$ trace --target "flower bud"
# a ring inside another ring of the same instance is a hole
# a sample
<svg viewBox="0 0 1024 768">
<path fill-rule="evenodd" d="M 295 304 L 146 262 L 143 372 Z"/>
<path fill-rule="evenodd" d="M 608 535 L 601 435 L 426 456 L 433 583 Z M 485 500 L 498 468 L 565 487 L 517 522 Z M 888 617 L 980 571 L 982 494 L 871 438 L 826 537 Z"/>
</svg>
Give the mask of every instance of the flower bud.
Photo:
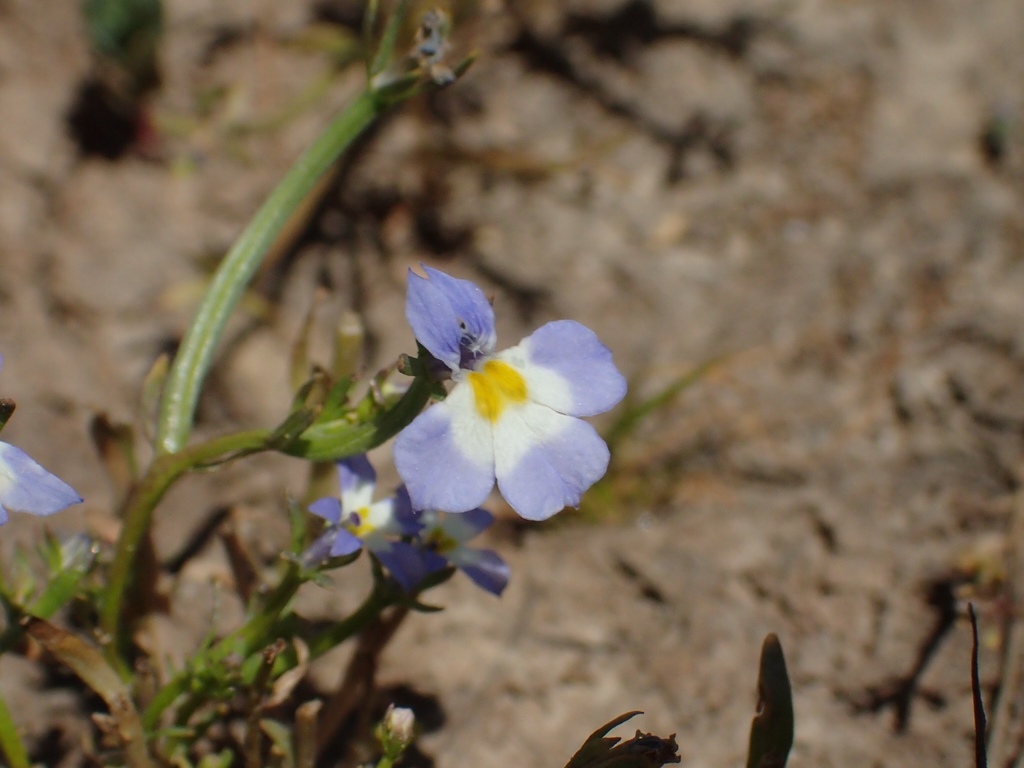
<svg viewBox="0 0 1024 768">
<path fill-rule="evenodd" d="M 403 748 L 409 745 L 413 739 L 414 733 L 415 717 L 413 711 L 407 708 L 396 707 L 392 703 L 388 708 L 384 720 L 384 727 L 386 735 L 393 740 L 401 744 Z"/>
</svg>

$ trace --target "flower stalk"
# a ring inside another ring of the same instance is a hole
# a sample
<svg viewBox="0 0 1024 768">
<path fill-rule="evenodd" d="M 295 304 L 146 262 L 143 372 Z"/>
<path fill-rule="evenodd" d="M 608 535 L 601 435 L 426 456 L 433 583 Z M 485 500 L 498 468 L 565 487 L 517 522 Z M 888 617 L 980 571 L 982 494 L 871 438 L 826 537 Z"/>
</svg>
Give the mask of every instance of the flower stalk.
<svg viewBox="0 0 1024 768">
<path fill-rule="evenodd" d="M 211 367 L 215 351 L 230 315 L 280 232 L 320 178 L 382 111 L 382 104 L 373 91 L 368 88 L 342 113 L 328 127 L 300 158 L 267 199 L 222 261 L 171 366 L 161 402 L 157 426 L 156 449 L 161 454 L 171 454 L 181 450 L 189 438 L 201 387 Z"/>
</svg>

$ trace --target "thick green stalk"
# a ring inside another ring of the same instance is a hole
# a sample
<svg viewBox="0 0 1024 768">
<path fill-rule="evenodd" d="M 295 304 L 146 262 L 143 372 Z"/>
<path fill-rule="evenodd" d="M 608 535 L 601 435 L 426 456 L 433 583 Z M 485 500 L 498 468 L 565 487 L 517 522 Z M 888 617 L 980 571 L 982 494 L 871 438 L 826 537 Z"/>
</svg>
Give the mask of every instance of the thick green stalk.
<svg viewBox="0 0 1024 768">
<path fill-rule="evenodd" d="M 202 384 L 212 364 L 214 353 L 230 315 L 277 236 L 320 178 L 334 163 L 342 153 L 375 119 L 383 107 L 376 96 L 368 87 L 342 114 L 338 116 L 300 158 L 267 199 L 221 263 L 174 360 L 164 388 L 157 427 L 156 449 L 161 454 L 171 454 L 181 450 L 188 440 Z"/>
</svg>

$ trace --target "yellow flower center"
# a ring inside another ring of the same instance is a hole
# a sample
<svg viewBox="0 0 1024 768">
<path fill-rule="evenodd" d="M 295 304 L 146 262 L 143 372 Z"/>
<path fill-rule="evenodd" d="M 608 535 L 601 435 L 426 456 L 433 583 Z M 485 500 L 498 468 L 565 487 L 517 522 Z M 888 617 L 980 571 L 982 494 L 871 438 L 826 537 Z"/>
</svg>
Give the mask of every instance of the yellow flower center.
<svg viewBox="0 0 1024 768">
<path fill-rule="evenodd" d="M 361 539 L 374 531 L 375 527 L 369 523 L 369 507 L 364 507 L 355 511 L 355 518 L 359 521 L 357 525 L 353 525 L 351 522 L 346 526 L 353 535 Z"/>
<path fill-rule="evenodd" d="M 427 547 L 431 548 L 439 554 L 446 555 L 459 547 L 459 542 L 455 539 L 448 535 L 440 528 L 435 528 L 427 535 L 425 543 Z"/>
<path fill-rule="evenodd" d="M 477 410 L 482 417 L 493 423 L 498 421 L 506 407 L 524 403 L 527 399 L 527 385 L 522 375 L 511 366 L 499 360 L 491 360 L 484 363 L 481 370 L 468 373 L 467 378 L 473 390 Z"/>
</svg>

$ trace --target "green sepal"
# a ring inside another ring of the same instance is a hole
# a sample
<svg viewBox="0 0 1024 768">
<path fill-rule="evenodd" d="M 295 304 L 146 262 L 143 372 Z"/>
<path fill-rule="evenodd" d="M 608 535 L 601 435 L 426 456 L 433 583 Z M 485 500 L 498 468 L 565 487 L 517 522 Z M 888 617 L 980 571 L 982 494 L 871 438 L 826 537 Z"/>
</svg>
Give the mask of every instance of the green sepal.
<svg viewBox="0 0 1024 768">
<path fill-rule="evenodd" d="M 346 411 L 341 417 L 328 421 L 317 421 L 290 442 L 273 446 L 278 450 L 289 455 L 313 461 L 332 461 L 366 452 L 390 439 L 412 422 L 431 398 L 433 384 L 425 377 L 421 375 L 414 378 L 409 388 L 401 395 L 384 396 L 381 403 L 372 392 L 363 399 L 355 410 L 359 420 L 354 422 Z"/>
<path fill-rule="evenodd" d="M 333 384 L 324 399 L 321 411 L 317 418 L 316 422 L 324 422 L 335 421 L 344 417 L 349 410 L 348 395 L 354 383 L 352 377 L 344 377 Z"/>
<path fill-rule="evenodd" d="M 271 450 L 285 451 L 288 447 L 297 441 L 315 422 L 318 414 L 316 408 L 301 408 L 290 413 L 286 418 L 267 439 L 266 447 Z"/>
</svg>

